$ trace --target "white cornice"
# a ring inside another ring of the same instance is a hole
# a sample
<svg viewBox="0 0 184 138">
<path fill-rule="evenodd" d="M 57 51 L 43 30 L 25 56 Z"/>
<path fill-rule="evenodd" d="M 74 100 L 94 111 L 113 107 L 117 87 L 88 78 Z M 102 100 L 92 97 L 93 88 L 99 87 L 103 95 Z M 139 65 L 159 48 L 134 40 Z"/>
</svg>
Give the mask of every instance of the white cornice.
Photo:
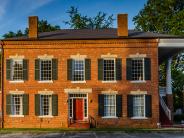
<svg viewBox="0 0 184 138">
<path fill-rule="evenodd" d="M 160 39 L 158 45 L 158 47 L 162 47 L 165 48 L 163 47 L 177 48 L 184 48 L 184 38 L 182 39 Z"/>
<path fill-rule="evenodd" d="M 91 93 L 92 92 L 92 88 L 88 88 L 82 89 L 78 87 L 76 88 L 72 88 L 64 89 L 64 92 L 67 93 Z"/>
</svg>

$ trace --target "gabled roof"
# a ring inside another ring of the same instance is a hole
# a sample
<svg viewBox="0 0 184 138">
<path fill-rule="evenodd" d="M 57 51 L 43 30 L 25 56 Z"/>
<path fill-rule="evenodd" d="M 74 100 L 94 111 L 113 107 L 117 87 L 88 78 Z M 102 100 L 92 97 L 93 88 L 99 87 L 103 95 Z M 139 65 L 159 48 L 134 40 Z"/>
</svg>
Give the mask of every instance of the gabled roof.
<svg viewBox="0 0 184 138">
<path fill-rule="evenodd" d="M 181 36 L 170 35 L 155 33 L 149 32 L 145 32 L 134 30 L 129 30 L 128 32 L 128 36 L 126 37 L 119 37 L 117 34 L 117 29 L 115 28 L 110 28 L 108 29 L 70 29 L 63 29 L 55 31 L 49 32 L 39 33 L 38 38 L 38 40 L 79 40 L 96 39 L 116 39 L 121 38 L 134 39 L 132 38 L 138 39 L 155 38 L 181 38 Z M 31 40 L 33 39 L 29 39 L 27 36 L 23 36 L 21 37 L 17 37 L 6 39 L 3 40 Z"/>
</svg>

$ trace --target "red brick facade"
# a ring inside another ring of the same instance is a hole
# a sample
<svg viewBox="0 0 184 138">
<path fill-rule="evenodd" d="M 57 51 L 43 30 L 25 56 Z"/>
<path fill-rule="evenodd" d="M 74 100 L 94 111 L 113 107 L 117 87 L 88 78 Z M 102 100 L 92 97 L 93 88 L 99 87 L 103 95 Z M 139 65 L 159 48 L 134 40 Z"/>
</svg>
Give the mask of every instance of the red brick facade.
<svg viewBox="0 0 184 138">
<path fill-rule="evenodd" d="M 92 116 L 97 121 L 97 127 L 118 127 L 131 128 L 135 127 L 144 128 L 156 128 L 159 121 L 159 106 L 158 83 L 158 54 L 157 41 L 154 39 L 111 39 L 107 40 L 78 40 L 42 41 L 4 41 L 4 79 L 3 77 L 4 87 L 4 128 L 66 128 L 69 126 L 68 121 L 68 94 L 64 92 L 65 89 L 78 87 L 82 89 L 87 88 L 91 88 L 93 93 L 88 93 L 88 115 Z M 126 58 L 133 54 L 146 54 L 147 57 L 151 58 L 151 81 L 147 81 L 144 83 L 132 83 L 126 79 Z M 132 91 L 137 91 L 135 90 L 146 91 L 148 95 L 152 95 L 152 117 L 145 119 L 132 119 L 127 116 L 127 96 Z M 106 119 L 98 116 L 98 95 L 103 91 L 107 91 L 110 89 L 116 91 L 120 94 L 122 94 L 122 118 Z M 98 58 L 109 53 L 115 55 L 119 58 L 122 58 L 122 80 L 115 83 L 104 83 L 98 80 Z M 86 81 L 86 83 L 78 84 L 67 80 L 67 59 L 69 59 L 71 55 L 77 55 L 75 54 L 86 55 L 91 61 L 91 80 Z M 53 83 L 40 83 L 35 80 L 35 59 L 39 56 L 44 54 L 51 55 L 58 59 L 58 80 L 53 81 Z M 58 94 L 58 115 L 51 118 L 40 118 L 35 115 L 35 99 L 34 95 L 41 91 L 46 90 L 52 91 L 56 94 Z M 6 78 L 6 60 L 11 56 L 16 56 L 14 55 L 24 56 L 29 62 L 28 81 L 24 81 L 24 83 L 10 83 Z M 6 95 L 10 91 L 14 91 L 17 89 L 19 91 L 24 91 L 24 93 L 29 94 L 29 115 L 25 115 L 24 117 L 12 117 L 6 114 Z"/>
</svg>

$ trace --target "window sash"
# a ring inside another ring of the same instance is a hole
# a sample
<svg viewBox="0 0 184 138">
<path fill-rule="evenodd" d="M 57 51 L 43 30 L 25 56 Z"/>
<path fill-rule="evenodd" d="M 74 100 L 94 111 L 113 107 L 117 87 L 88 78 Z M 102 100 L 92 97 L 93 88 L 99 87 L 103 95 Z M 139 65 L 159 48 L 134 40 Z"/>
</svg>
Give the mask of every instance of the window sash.
<svg viewBox="0 0 184 138">
<path fill-rule="evenodd" d="M 87 99 L 86 98 L 82 100 L 84 100 L 84 117 L 87 117 L 87 113 L 88 115 L 87 111 L 88 113 L 87 108 Z"/>
<path fill-rule="evenodd" d="M 41 116 L 48 116 L 52 115 L 52 95 L 40 95 L 40 112 Z"/>
<path fill-rule="evenodd" d="M 72 64 L 73 68 L 72 73 L 72 77 L 73 79 L 71 80 L 76 81 L 84 81 L 85 79 L 85 60 L 73 60 Z"/>
<path fill-rule="evenodd" d="M 144 67 L 144 58 L 133 58 L 132 61 L 132 70 L 131 68 L 132 72 L 132 80 L 135 81 L 144 81 L 145 80 Z"/>
<path fill-rule="evenodd" d="M 104 117 L 115 117 L 116 115 L 116 95 L 105 94 L 104 97 Z"/>
<path fill-rule="evenodd" d="M 12 103 L 11 101 L 12 105 L 11 106 L 12 114 L 13 115 L 23 115 L 23 95 L 17 95 L 13 94 L 11 99 Z"/>
<path fill-rule="evenodd" d="M 116 64 L 115 59 L 103 59 L 103 80 L 106 81 L 112 81 L 116 80 Z"/>
<path fill-rule="evenodd" d="M 17 60 L 13 59 L 11 65 L 11 80 L 18 81 L 23 80 L 23 60 L 21 59 L 22 60 Z"/>
<path fill-rule="evenodd" d="M 51 60 L 46 59 L 48 60 L 42 59 L 40 61 L 40 80 L 43 81 L 48 81 L 52 80 L 52 60 L 50 59 Z"/>
<path fill-rule="evenodd" d="M 133 98 L 133 117 L 145 117 L 145 95 L 134 95 Z"/>
</svg>

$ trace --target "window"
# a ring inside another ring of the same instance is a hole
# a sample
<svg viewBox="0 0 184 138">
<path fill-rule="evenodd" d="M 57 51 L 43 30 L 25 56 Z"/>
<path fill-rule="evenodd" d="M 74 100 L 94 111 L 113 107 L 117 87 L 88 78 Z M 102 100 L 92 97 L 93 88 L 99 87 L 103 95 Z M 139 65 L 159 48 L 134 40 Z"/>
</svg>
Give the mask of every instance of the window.
<svg viewBox="0 0 184 138">
<path fill-rule="evenodd" d="M 133 117 L 145 117 L 145 95 L 136 95 L 134 96 L 133 97 Z"/>
<path fill-rule="evenodd" d="M 69 111 L 70 113 L 69 114 L 72 119 L 73 115 L 73 99 L 69 99 Z"/>
<path fill-rule="evenodd" d="M 83 64 L 85 64 L 84 60 L 73 60 L 73 80 L 76 81 L 84 81 L 84 77 L 85 78 L 84 76 L 85 72 L 85 65 Z"/>
<path fill-rule="evenodd" d="M 114 81 L 115 79 L 115 60 L 113 59 L 104 59 L 103 62 L 104 71 L 103 75 L 104 73 L 103 80 L 106 81 Z"/>
<path fill-rule="evenodd" d="M 87 99 L 84 99 L 84 117 L 87 117 Z"/>
<path fill-rule="evenodd" d="M 143 58 L 140 58 L 136 59 L 132 59 L 132 80 L 136 81 L 140 81 L 144 80 L 144 59 Z"/>
<path fill-rule="evenodd" d="M 45 116 L 52 115 L 52 109 L 51 111 L 52 107 L 51 109 L 52 105 L 52 96 L 50 95 L 41 95 L 40 98 L 40 106 L 41 104 L 40 112 L 42 116 Z"/>
<path fill-rule="evenodd" d="M 115 117 L 116 115 L 116 95 L 104 95 L 104 116 L 107 117 Z"/>
<path fill-rule="evenodd" d="M 52 80 L 52 60 L 40 60 L 40 80 L 43 81 L 47 81 Z"/>
<path fill-rule="evenodd" d="M 11 72 L 12 70 L 11 76 L 11 80 L 16 80 L 14 81 L 19 80 L 23 80 L 23 60 L 12 60 L 12 68 Z"/>
<path fill-rule="evenodd" d="M 12 109 L 12 115 L 23 115 L 23 95 L 12 95 L 12 100 L 11 98 L 12 102 L 12 106 L 11 111 Z"/>
</svg>

